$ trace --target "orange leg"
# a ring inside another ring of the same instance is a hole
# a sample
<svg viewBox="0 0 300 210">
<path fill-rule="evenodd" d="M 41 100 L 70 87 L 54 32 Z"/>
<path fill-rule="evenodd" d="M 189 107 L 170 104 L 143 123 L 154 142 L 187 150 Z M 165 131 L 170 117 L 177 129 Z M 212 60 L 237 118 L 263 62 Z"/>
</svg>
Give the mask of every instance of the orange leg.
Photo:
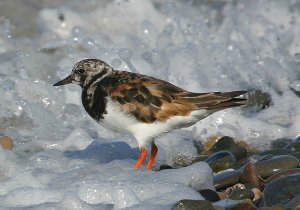
<svg viewBox="0 0 300 210">
<path fill-rule="evenodd" d="M 158 149 L 154 142 L 153 141 L 151 151 L 151 155 L 147 165 L 146 168 L 149 170 L 153 169 L 152 168 L 152 166 L 155 160 L 158 150 Z"/>
<path fill-rule="evenodd" d="M 135 164 L 134 168 L 137 169 L 139 169 L 142 164 L 146 158 L 147 154 L 147 152 L 146 148 L 142 147 L 140 150 L 140 154 L 138 159 L 136 163 Z"/>
</svg>

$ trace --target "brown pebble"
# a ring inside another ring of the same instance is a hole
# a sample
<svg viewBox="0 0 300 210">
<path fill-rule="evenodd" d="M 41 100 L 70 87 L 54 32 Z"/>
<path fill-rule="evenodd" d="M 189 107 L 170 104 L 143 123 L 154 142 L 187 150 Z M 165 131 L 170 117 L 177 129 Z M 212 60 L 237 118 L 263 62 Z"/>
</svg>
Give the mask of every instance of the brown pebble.
<svg viewBox="0 0 300 210">
<path fill-rule="evenodd" d="M 256 167 L 254 163 L 248 162 L 250 163 L 247 163 L 243 170 L 241 174 L 240 179 L 241 182 L 247 184 L 245 183 L 250 183 L 257 187 L 258 188 L 260 188 L 260 179 L 257 173 Z"/>
<path fill-rule="evenodd" d="M 251 151 L 251 147 L 245 142 L 244 141 L 241 141 L 237 142 L 237 145 L 243 147 L 247 150 L 247 152 Z"/>
<path fill-rule="evenodd" d="M 254 206 L 250 200 L 245 200 L 245 202 L 241 203 L 239 203 L 229 208 L 227 208 L 225 209 L 232 210 L 256 210 L 258 209 L 255 205 Z"/>
<path fill-rule="evenodd" d="M 225 192 L 217 192 L 218 196 L 219 194 L 220 200 L 222 200 L 226 198 L 226 196 Z"/>
<path fill-rule="evenodd" d="M 11 138 L 7 136 L 3 136 L 5 137 L 1 137 L 0 140 L 0 144 L 4 150 L 12 150 L 13 146 L 13 143 Z"/>
<path fill-rule="evenodd" d="M 222 136 L 210 136 L 209 138 L 208 136 L 207 142 L 203 145 L 204 149 L 204 151 L 209 151 L 214 145 L 221 137 Z"/>
<path fill-rule="evenodd" d="M 258 200 L 262 197 L 262 193 L 260 189 L 256 188 L 254 188 L 250 190 L 254 193 L 254 197 L 253 201 L 257 201 Z"/>
</svg>

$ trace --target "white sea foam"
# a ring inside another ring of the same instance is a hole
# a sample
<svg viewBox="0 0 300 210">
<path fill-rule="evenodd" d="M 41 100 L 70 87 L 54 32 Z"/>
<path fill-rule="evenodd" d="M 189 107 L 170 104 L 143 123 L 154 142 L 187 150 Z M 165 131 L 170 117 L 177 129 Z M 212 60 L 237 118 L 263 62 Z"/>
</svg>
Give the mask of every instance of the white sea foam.
<svg viewBox="0 0 300 210">
<path fill-rule="evenodd" d="M 148 209 L 168 209 L 180 199 L 203 199 L 197 190 L 208 188 L 213 189 L 211 171 L 207 164 L 199 163 L 179 169 L 156 171 L 133 170 L 133 165 L 138 154 L 137 142 L 131 137 L 117 134 L 100 127 L 85 113 L 80 101 L 80 88 L 73 85 L 56 88 L 51 85 L 69 74 L 74 63 L 81 59 L 90 57 L 102 59 L 116 68 L 150 75 L 167 80 L 191 91 L 201 92 L 210 91 L 226 91 L 250 89 L 260 89 L 271 94 L 273 103 L 269 108 L 253 112 L 238 108 L 221 111 L 206 118 L 192 127 L 174 132 L 157 140 L 159 152 L 154 168 L 164 163 L 175 165 L 182 160 L 191 161 L 198 153 L 192 141 L 204 141 L 211 135 L 229 135 L 245 141 L 256 148 L 266 148 L 271 140 L 283 137 L 294 137 L 299 135 L 300 115 L 300 100 L 289 88 L 299 90 L 300 73 L 299 69 L 300 37 L 299 13 L 296 8 L 300 5 L 295 1 L 175 1 L 141 0 L 87 1 L 73 0 L 26 4 L 21 7 L 9 1 L 0 2 L 0 96 L 0 134 L 12 136 L 15 148 L 11 151 L 0 149 L 0 208 L 19 209 Z M 15 8 L 15 12 L 8 12 L 9 8 Z"/>
</svg>

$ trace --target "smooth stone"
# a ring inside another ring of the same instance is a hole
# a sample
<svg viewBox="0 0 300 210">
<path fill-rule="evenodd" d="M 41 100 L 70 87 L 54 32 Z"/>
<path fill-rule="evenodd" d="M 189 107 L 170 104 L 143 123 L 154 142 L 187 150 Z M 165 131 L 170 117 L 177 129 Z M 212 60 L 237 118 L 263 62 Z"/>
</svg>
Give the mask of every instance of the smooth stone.
<svg viewBox="0 0 300 210">
<path fill-rule="evenodd" d="M 252 150 L 251 149 L 251 148 L 247 143 L 243 141 L 240 141 L 235 144 L 238 146 L 244 147 L 247 151 L 247 152 Z"/>
<path fill-rule="evenodd" d="M 275 156 L 286 155 L 290 155 L 294 152 L 293 151 L 286 149 L 274 149 L 272 150 L 266 150 L 260 153 L 261 156 L 270 155 Z"/>
<path fill-rule="evenodd" d="M 260 189 L 257 188 L 253 188 L 250 190 L 254 193 L 254 197 L 253 201 L 256 201 L 261 199 L 263 194 L 262 193 Z"/>
<path fill-rule="evenodd" d="M 213 147 L 209 150 L 213 152 L 217 152 L 221 151 L 226 150 L 236 145 L 236 144 L 233 138 L 228 136 L 224 136 L 219 139 L 218 140 L 213 146 Z"/>
<path fill-rule="evenodd" d="M 231 152 L 224 150 L 226 151 L 221 151 L 214 154 L 209 157 L 204 161 L 207 162 L 212 169 L 214 173 L 231 168 L 234 168 L 236 163 L 236 159 Z"/>
<path fill-rule="evenodd" d="M 214 145 L 221 137 L 219 136 L 211 136 L 209 137 L 208 138 L 206 142 L 205 142 L 203 146 L 204 150 L 205 151 L 209 151 Z"/>
<path fill-rule="evenodd" d="M 250 190 L 254 188 L 256 188 L 256 186 L 250 183 L 243 183 L 243 184 L 245 188 L 245 189 L 249 189 Z"/>
<path fill-rule="evenodd" d="M 237 200 L 241 200 L 248 199 L 253 200 L 255 196 L 254 194 L 251 190 L 245 189 L 236 189 L 238 190 L 234 190 L 229 197 L 230 199 Z"/>
<path fill-rule="evenodd" d="M 284 148 L 291 149 L 293 149 L 291 150 L 298 152 L 300 151 L 300 136 L 296 138 L 297 139 L 292 140 L 292 142 L 288 145 Z"/>
<path fill-rule="evenodd" d="M 250 162 L 248 163 L 247 163 L 243 169 L 240 177 L 240 181 L 245 184 L 248 183 L 250 183 L 254 185 L 255 187 L 260 188 L 260 179 L 258 175 L 257 170 L 254 163 Z"/>
<path fill-rule="evenodd" d="M 295 168 L 299 165 L 299 160 L 296 158 L 292 156 L 288 155 L 283 155 L 279 156 L 276 156 L 272 158 L 265 160 L 257 162 L 255 164 L 258 174 L 260 177 L 265 178 L 272 176 L 274 174 L 284 170 Z"/>
<path fill-rule="evenodd" d="M 217 192 L 218 196 L 219 196 L 220 200 L 222 200 L 226 198 L 226 193 L 224 192 Z"/>
<path fill-rule="evenodd" d="M 300 194 L 297 195 L 297 196 L 293 198 L 284 205 L 284 209 L 300 210 Z"/>
<path fill-rule="evenodd" d="M 225 198 L 219 201 L 214 203 L 213 205 L 219 210 L 225 210 L 229 209 L 229 208 L 234 206 L 240 203 L 242 203 L 246 200 L 233 200 L 227 197 L 225 197 Z"/>
<path fill-rule="evenodd" d="M 247 157 L 247 152 L 246 148 L 245 148 L 241 146 L 235 145 L 231 147 L 226 150 L 230 152 L 235 156 L 236 160 L 241 160 L 243 158 Z"/>
<path fill-rule="evenodd" d="M 266 180 L 265 185 L 267 185 L 274 180 L 279 178 L 282 177 L 297 173 L 300 173 L 300 168 L 293 168 L 295 169 L 290 169 L 279 172 L 273 175 Z"/>
<path fill-rule="evenodd" d="M 11 138 L 7 136 L 3 136 L 5 137 L 1 137 L 0 140 L 0 144 L 4 150 L 12 150 L 13 146 L 13 142 Z"/>
<path fill-rule="evenodd" d="M 216 202 L 220 200 L 220 198 L 217 192 L 214 191 L 210 189 L 204 189 L 199 191 L 198 191 L 205 199 L 210 201 L 212 202 Z"/>
<path fill-rule="evenodd" d="M 211 136 L 209 137 L 208 137 L 206 142 L 203 144 L 204 151 L 210 151 L 210 150 L 221 137 L 222 136 Z"/>
<path fill-rule="evenodd" d="M 277 139 L 271 142 L 271 149 L 281 149 L 285 147 L 291 143 L 292 141 L 292 139 L 286 138 L 281 138 Z"/>
<path fill-rule="evenodd" d="M 246 200 L 246 202 L 239 203 L 235 205 L 228 208 L 225 209 L 227 210 L 257 210 L 258 208 L 254 205 L 253 204 L 250 200 Z"/>
<path fill-rule="evenodd" d="M 262 161 L 268 160 L 272 158 L 274 158 L 274 156 L 270 154 L 266 154 L 268 155 L 258 155 L 258 157 L 257 162 Z"/>
<path fill-rule="evenodd" d="M 284 177 L 283 177 L 276 179 L 268 184 L 265 188 L 263 192 L 263 194 L 265 206 L 283 205 L 287 203 L 295 196 L 299 195 L 300 193 L 300 173 L 295 174 L 291 175 Z"/>
<path fill-rule="evenodd" d="M 172 208 L 172 210 L 214 210 L 214 208 L 211 202 L 207 200 L 192 200 L 185 199 L 178 201 Z"/>
<path fill-rule="evenodd" d="M 241 171 L 239 170 L 236 170 L 232 171 L 227 171 L 214 175 L 213 179 L 214 185 L 217 190 L 229 187 L 230 186 L 234 185 L 239 182 Z"/>
<path fill-rule="evenodd" d="M 173 169 L 172 166 L 171 166 L 167 164 L 162 164 L 161 166 L 160 164 L 159 170 L 169 169 Z"/>
<path fill-rule="evenodd" d="M 237 161 L 235 169 L 237 169 L 242 170 L 249 161 L 250 161 L 249 158 L 243 158 Z"/>
<path fill-rule="evenodd" d="M 297 153 L 292 154 L 292 156 L 297 157 L 295 158 L 300 159 L 300 152 L 295 152 Z"/>
</svg>

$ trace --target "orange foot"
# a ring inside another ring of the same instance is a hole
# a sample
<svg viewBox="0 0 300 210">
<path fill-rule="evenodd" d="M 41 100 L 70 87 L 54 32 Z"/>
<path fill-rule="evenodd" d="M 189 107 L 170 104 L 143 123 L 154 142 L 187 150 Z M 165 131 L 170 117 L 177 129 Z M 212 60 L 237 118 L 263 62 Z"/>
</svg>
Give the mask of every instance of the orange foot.
<svg viewBox="0 0 300 210">
<path fill-rule="evenodd" d="M 158 150 L 157 146 L 153 143 L 152 146 L 151 150 L 151 154 L 150 158 L 146 167 L 149 170 L 151 170 L 157 154 Z M 135 164 L 134 168 L 137 169 L 139 169 L 142 164 L 146 158 L 147 154 L 147 151 L 145 147 L 142 147 L 140 150 L 140 154 L 138 159 L 136 163 Z"/>
<path fill-rule="evenodd" d="M 157 146 L 153 143 L 152 146 L 151 150 L 151 154 L 150 158 L 146 167 L 149 171 L 150 170 L 152 169 L 152 166 L 155 160 L 158 150 Z"/>
<path fill-rule="evenodd" d="M 140 147 L 140 154 L 138 159 L 136 163 L 135 164 L 134 168 L 137 169 L 139 169 L 141 165 L 144 161 L 145 160 L 147 155 L 147 151 L 146 148 L 142 147 L 141 149 Z"/>
</svg>

